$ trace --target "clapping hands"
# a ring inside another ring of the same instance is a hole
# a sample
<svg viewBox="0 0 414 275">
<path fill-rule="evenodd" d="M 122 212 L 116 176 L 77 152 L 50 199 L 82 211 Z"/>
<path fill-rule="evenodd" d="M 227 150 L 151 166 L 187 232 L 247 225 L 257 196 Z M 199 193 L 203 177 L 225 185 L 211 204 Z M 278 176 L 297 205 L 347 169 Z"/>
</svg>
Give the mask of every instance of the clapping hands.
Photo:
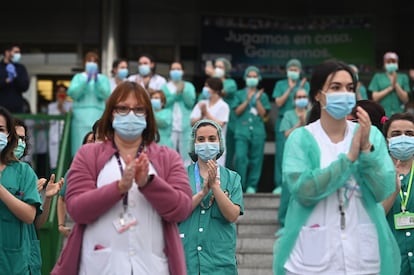
<svg viewBox="0 0 414 275">
<path fill-rule="evenodd" d="M 58 194 L 60 190 L 63 185 L 64 180 L 62 177 L 58 182 L 54 182 L 55 180 L 55 174 L 52 174 L 49 180 L 49 181 L 46 180 L 48 179 L 42 178 L 38 179 L 37 186 L 38 192 L 41 192 L 44 188 L 45 184 L 48 182 L 48 183 L 46 187 L 46 192 L 45 194 L 47 198 L 50 198 Z"/>
<path fill-rule="evenodd" d="M 370 118 L 368 114 L 362 107 L 358 106 L 357 109 L 356 116 L 358 120 L 359 127 L 354 135 L 350 151 L 348 153 L 348 157 L 353 163 L 358 157 L 360 152 L 369 149 L 371 146 L 369 139 L 370 132 L 371 126 L 371 122 Z"/>
</svg>

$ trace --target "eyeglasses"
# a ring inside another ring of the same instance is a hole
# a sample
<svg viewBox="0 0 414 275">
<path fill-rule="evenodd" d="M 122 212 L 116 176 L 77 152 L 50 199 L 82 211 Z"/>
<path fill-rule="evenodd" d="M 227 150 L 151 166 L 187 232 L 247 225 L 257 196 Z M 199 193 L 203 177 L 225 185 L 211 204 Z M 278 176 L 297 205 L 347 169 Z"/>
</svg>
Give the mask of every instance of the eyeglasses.
<svg viewBox="0 0 414 275">
<path fill-rule="evenodd" d="M 115 106 L 114 109 L 115 112 L 119 114 L 124 116 L 129 114 L 130 111 L 133 111 L 136 116 L 145 116 L 146 112 L 146 111 L 145 107 L 139 106 L 140 107 L 135 107 L 131 108 L 127 106 Z"/>
<path fill-rule="evenodd" d="M 27 137 L 25 136 L 20 136 L 19 134 L 18 139 L 24 142 L 26 142 Z"/>
</svg>

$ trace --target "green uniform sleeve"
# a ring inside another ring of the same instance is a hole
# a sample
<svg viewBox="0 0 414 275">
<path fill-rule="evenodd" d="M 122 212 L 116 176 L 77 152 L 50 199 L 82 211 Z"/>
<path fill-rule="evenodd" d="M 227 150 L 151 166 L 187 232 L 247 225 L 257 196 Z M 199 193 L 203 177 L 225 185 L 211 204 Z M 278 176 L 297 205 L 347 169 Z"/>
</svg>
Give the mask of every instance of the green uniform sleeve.
<svg viewBox="0 0 414 275">
<path fill-rule="evenodd" d="M 162 110 L 154 112 L 157 125 L 157 127 L 161 129 L 169 127 L 172 123 L 172 115 L 170 109 L 162 109 Z"/>
<path fill-rule="evenodd" d="M 110 83 L 108 77 L 102 74 L 98 74 L 96 79 L 93 83 L 94 86 L 95 84 L 95 89 L 93 89 L 97 98 L 102 100 L 106 100 L 110 95 L 111 94 Z"/>
<path fill-rule="evenodd" d="M 395 191 L 395 183 L 396 177 L 394 165 L 390 156 L 389 155 L 387 146 L 384 138 L 381 132 L 373 125 L 370 132 L 370 141 L 374 148 L 374 152 L 361 153 L 358 160 L 357 167 L 363 182 L 373 194 L 377 202 L 381 202 Z"/>
<path fill-rule="evenodd" d="M 228 78 L 224 80 L 223 85 L 223 89 L 226 95 L 224 96 L 226 97 L 230 97 L 230 98 L 234 96 L 238 88 L 237 89 L 237 84 L 235 80 L 231 78 Z"/>
<path fill-rule="evenodd" d="M 260 98 L 260 101 L 262 105 L 265 110 L 270 111 L 271 108 L 268 96 L 265 92 L 263 92 Z"/>
<path fill-rule="evenodd" d="M 73 77 L 70 83 L 67 93 L 72 99 L 76 101 L 83 97 L 83 93 L 87 88 L 88 84 L 87 80 L 87 76 L 82 73 L 78 73 Z"/>
<path fill-rule="evenodd" d="M 369 90 L 373 92 L 377 92 L 380 91 L 379 82 L 379 75 L 380 74 L 376 73 L 369 84 L 368 89 Z"/>
<path fill-rule="evenodd" d="M 279 129 L 280 132 L 284 132 L 292 128 L 299 120 L 296 114 L 295 110 L 290 110 L 285 113 L 283 119 L 282 117 L 281 123 Z"/>
<path fill-rule="evenodd" d="M 282 165 L 283 179 L 286 183 L 292 196 L 300 203 L 306 206 L 315 205 L 321 200 L 327 197 L 345 184 L 352 172 L 351 165 L 352 164 L 345 154 L 340 154 L 337 160 L 332 162 L 330 165 L 324 168 L 320 168 L 320 152 L 317 143 L 312 135 L 303 126 L 294 130 L 289 136 L 286 142 Z"/>
<path fill-rule="evenodd" d="M 401 84 L 400 84 L 402 89 L 407 92 L 409 93 L 410 92 L 409 81 L 408 76 L 405 74 L 401 74 Z"/>
<path fill-rule="evenodd" d="M 287 87 L 287 81 L 285 80 L 280 80 L 276 82 L 272 95 L 273 99 L 280 97 L 286 91 Z"/>
<path fill-rule="evenodd" d="M 184 104 L 187 109 L 190 110 L 194 107 L 195 101 L 196 99 L 195 86 L 190 82 L 185 81 L 183 92 L 181 96 L 183 99 Z"/>
<path fill-rule="evenodd" d="M 360 93 L 363 100 L 367 100 L 368 98 L 367 90 L 365 86 L 361 83 L 360 89 Z"/>
<path fill-rule="evenodd" d="M 161 89 L 164 94 L 166 98 L 166 103 L 165 108 L 169 108 L 173 106 L 174 102 L 176 101 L 176 97 L 175 94 L 174 94 L 169 91 L 167 83 L 164 83 L 161 87 Z"/>
</svg>

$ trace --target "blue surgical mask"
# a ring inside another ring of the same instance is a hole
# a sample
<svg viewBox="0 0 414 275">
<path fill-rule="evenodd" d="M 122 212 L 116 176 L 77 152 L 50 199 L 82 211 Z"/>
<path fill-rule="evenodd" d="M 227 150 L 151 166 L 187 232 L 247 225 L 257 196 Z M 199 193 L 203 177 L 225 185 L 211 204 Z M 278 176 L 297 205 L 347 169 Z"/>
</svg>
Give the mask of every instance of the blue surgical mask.
<svg viewBox="0 0 414 275">
<path fill-rule="evenodd" d="M 14 63 L 18 63 L 20 61 L 21 57 L 21 53 L 16 53 L 12 55 L 11 61 Z"/>
<path fill-rule="evenodd" d="M 414 137 L 412 137 L 404 135 L 399 135 L 401 136 L 397 136 L 389 138 L 388 143 L 389 150 L 391 155 L 395 158 L 399 160 L 404 161 L 408 160 L 412 158 L 414 154 Z"/>
<path fill-rule="evenodd" d="M 4 150 L 3 149 L 7 146 L 8 142 L 8 136 L 5 134 L 1 132 L 0 133 L 0 152 Z"/>
<path fill-rule="evenodd" d="M 202 90 L 202 97 L 206 99 L 209 99 L 211 95 L 209 91 L 209 88 L 205 86 L 204 86 Z"/>
<path fill-rule="evenodd" d="M 217 67 L 216 67 L 214 71 L 214 76 L 219 78 L 223 78 L 225 74 L 225 73 L 224 69 Z"/>
<path fill-rule="evenodd" d="M 138 71 L 140 75 L 145 76 L 149 75 L 151 71 L 150 65 L 146 64 L 143 64 L 138 66 Z"/>
<path fill-rule="evenodd" d="M 159 98 L 152 98 L 151 101 L 152 106 L 154 110 L 160 110 L 161 108 L 161 99 Z"/>
<path fill-rule="evenodd" d="M 250 88 L 257 87 L 259 80 L 258 78 L 254 77 L 248 77 L 245 79 L 246 85 L 246 86 Z"/>
<path fill-rule="evenodd" d="M 339 120 L 344 118 L 349 114 L 350 114 L 356 103 L 355 93 L 349 92 L 344 91 L 342 92 L 332 92 L 328 93 L 324 92 L 324 93 L 326 97 L 326 105 L 324 108 L 334 119 Z"/>
<path fill-rule="evenodd" d="M 26 147 L 26 143 L 20 139 L 19 139 L 17 147 L 14 149 L 14 153 L 17 159 L 20 159 L 23 155 Z"/>
<path fill-rule="evenodd" d="M 145 116 L 139 116 L 135 115 L 131 110 L 127 115 L 114 114 L 114 119 L 112 123 L 112 126 L 117 134 L 122 138 L 126 140 L 133 140 L 139 137 L 146 128 L 147 125 Z"/>
<path fill-rule="evenodd" d="M 388 73 L 392 73 L 398 70 L 398 64 L 396 63 L 387 63 L 386 65 L 385 63 L 385 68 Z"/>
<path fill-rule="evenodd" d="M 129 72 L 127 68 L 122 68 L 118 70 L 117 75 L 119 79 L 123 80 L 127 77 Z"/>
<path fill-rule="evenodd" d="M 93 62 L 86 62 L 85 68 L 87 73 L 90 74 L 96 74 L 98 70 L 98 66 L 97 63 Z"/>
<path fill-rule="evenodd" d="M 290 79 L 295 81 L 299 79 L 300 73 L 296 71 L 289 71 L 288 69 L 287 73 L 287 77 L 290 78 Z"/>
<path fill-rule="evenodd" d="M 299 107 L 297 108 L 302 108 L 302 109 L 307 107 L 309 102 L 308 99 L 309 98 L 297 98 L 299 99 L 295 99 L 295 106 Z"/>
<path fill-rule="evenodd" d="M 215 159 L 217 155 L 218 155 L 220 151 L 220 147 L 218 142 L 205 142 L 201 143 L 196 143 L 195 146 L 195 154 L 199 157 L 205 162 L 209 161 L 207 160 Z"/>
<path fill-rule="evenodd" d="M 170 70 L 169 74 L 172 81 L 180 81 L 182 80 L 183 72 L 184 71 L 180 70 L 174 69 L 175 70 Z"/>
</svg>

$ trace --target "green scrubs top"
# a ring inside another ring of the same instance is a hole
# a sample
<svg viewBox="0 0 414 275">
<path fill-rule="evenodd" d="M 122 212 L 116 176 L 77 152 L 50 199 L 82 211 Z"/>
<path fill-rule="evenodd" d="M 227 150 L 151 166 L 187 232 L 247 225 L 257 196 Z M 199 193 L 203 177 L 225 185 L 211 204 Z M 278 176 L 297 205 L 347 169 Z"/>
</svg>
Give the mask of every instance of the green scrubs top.
<svg viewBox="0 0 414 275">
<path fill-rule="evenodd" d="M 154 111 L 155 118 L 157 125 L 158 130 L 160 137 L 158 144 L 163 145 L 165 145 L 171 148 L 173 148 L 172 139 L 171 141 L 172 129 L 172 109 L 170 108 L 165 108 L 158 111 Z"/>
<path fill-rule="evenodd" d="M 401 274 L 414 274 L 414 234 L 414 229 L 395 229 L 394 218 L 395 214 L 401 213 L 401 197 L 399 194 L 396 198 L 394 203 L 387 215 L 387 220 L 391 230 L 394 235 L 400 249 L 401 261 Z M 409 212 L 414 213 L 414 189 L 411 189 L 408 199 L 406 210 Z M 411 172 L 406 175 L 399 175 L 403 177 L 401 181 L 401 192 L 408 192 L 408 185 Z"/>
<path fill-rule="evenodd" d="M 41 261 L 40 248 L 40 244 L 37 238 L 35 228 L 33 223 L 27 224 L 16 217 L 9 209 L 4 202 L 0 200 L 0 274 L 26 275 L 33 274 L 40 274 Z M 26 162 L 13 162 L 7 165 L 1 174 L 0 183 L 13 195 L 20 200 L 36 207 L 36 215 L 42 214 L 41 199 L 37 187 L 37 176 L 31 167 Z"/>
<path fill-rule="evenodd" d="M 255 109 L 255 101 L 254 101 L 257 91 L 252 98 L 253 99 L 243 112 L 238 117 L 236 114 L 235 126 L 235 139 L 242 137 L 249 140 L 255 138 L 263 138 L 264 141 L 266 137 L 265 125 L 263 120 L 261 116 L 253 108 Z M 235 101 L 235 108 L 241 104 L 246 100 L 248 92 L 247 88 L 239 90 L 236 94 Z M 268 96 L 265 92 L 261 94 L 260 101 L 265 110 L 269 112 L 271 108 Z"/>
<path fill-rule="evenodd" d="M 396 113 L 404 112 L 405 106 L 400 100 L 395 90 L 388 94 L 378 102 L 384 107 L 386 115 L 389 117 Z M 381 73 L 376 73 L 368 86 L 368 90 L 375 92 L 379 92 L 392 85 L 389 78 L 385 72 Z M 404 91 L 408 92 L 410 91 L 409 86 L 409 80 L 407 74 L 397 73 L 397 82 L 401 87 Z"/>
<path fill-rule="evenodd" d="M 179 228 L 185 252 L 187 270 L 187 274 L 213 275 L 227 275 L 238 274 L 237 270 L 236 253 L 236 243 L 237 237 L 236 224 L 226 220 L 218 207 L 216 202 L 212 199 L 212 205 L 208 207 L 212 194 L 212 190 L 203 200 L 204 207 L 198 205 L 187 219 L 179 224 Z M 235 172 L 224 167 L 220 166 L 220 180 L 222 189 L 229 197 L 232 202 L 240 206 L 240 214 L 242 215 L 244 211 L 243 200 L 243 195 L 240 180 L 240 176 Z M 194 196 L 197 192 L 196 190 L 195 163 L 187 167 L 187 170 Z M 201 189 L 203 183 L 202 177 L 200 177 L 201 183 Z"/>
<path fill-rule="evenodd" d="M 299 91 L 301 81 L 299 79 L 296 83 L 296 84 L 290 93 L 288 98 L 285 103 L 285 104 L 278 108 L 278 115 L 279 117 L 283 116 L 284 113 L 289 110 L 294 109 L 294 97 L 297 91 L 298 89 Z M 288 79 L 284 79 L 276 82 L 272 95 L 273 99 L 280 97 L 285 93 L 289 86 L 288 81 Z M 309 82 L 305 82 L 303 89 L 308 93 L 310 88 Z"/>
<path fill-rule="evenodd" d="M 360 91 L 361 98 L 362 100 L 366 100 L 368 99 L 368 95 L 366 87 L 360 82 L 359 93 Z"/>
</svg>

